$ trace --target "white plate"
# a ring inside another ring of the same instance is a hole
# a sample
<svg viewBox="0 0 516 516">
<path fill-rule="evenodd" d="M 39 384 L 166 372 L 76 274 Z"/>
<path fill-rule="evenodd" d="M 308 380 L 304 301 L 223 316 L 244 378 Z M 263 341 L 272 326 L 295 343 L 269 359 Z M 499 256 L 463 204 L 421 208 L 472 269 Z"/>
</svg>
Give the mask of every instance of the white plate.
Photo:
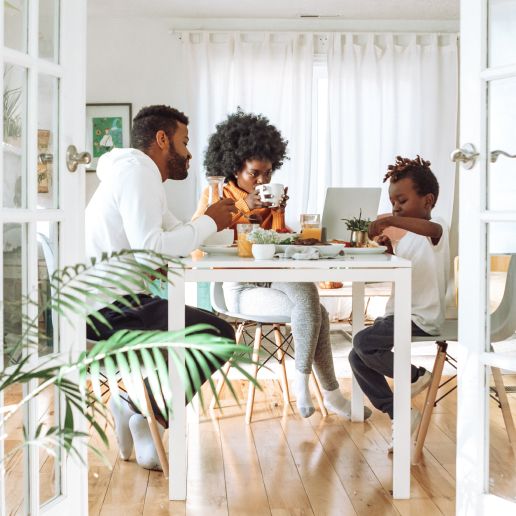
<svg viewBox="0 0 516 516">
<path fill-rule="evenodd" d="M 219 255 L 232 255 L 236 256 L 238 253 L 238 249 L 236 246 L 226 245 L 201 245 L 200 248 L 203 252 L 210 254 Z"/>
<path fill-rule="evenodd" d="M 321 257 L 334 257 L 338 255 L 341 251 L 346 249 L 343 244 L 316 245 L 311 246 L 295 245 L 290 245 L 276 244 L 276 253 L 284 253 L 287 247 L 294 247 L 298 251 L 302 251 L 308 248 L 313 248 L 318 249 Z"/>
<path fill-rule="evenodd" d="M 345 247 L 344 249 L 344 253 L 347 254 L 380 254 L 384 253 L 387 249 L 387 247 L 385 246 L 380 246 L 376 247 L 357 248 L 349 247 Z"/>
</svg>

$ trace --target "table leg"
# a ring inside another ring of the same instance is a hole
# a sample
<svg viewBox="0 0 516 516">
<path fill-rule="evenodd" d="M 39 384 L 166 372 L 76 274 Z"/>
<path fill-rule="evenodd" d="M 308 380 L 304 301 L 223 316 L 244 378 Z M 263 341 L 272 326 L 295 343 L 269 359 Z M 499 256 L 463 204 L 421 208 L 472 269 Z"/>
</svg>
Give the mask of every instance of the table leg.
<svg viewBox="0 0 516 516">
<path fill-rule="evenodd" d="M 394 322 L 394 421 L 393 492 L 393 498 L 398 499 L 410 499 L 410 453 L 411 447 L 410 422 L 410 409 L 411 403 L 410 384 L 411 308 L 411 268 L 396 270 L 396 280 L 393 287 L 395 294 L 394 311 L 395 315 Z"/>
<path fill-rule="evenodd" d="M 169 417 L 169 500 L 186 500 L 187 466 L 187 430 L 186 421 L 185 390 L 178 370 L 169 355 L 169 372 L 171 383 L 173 412 Z M 173 331 L 183 329 L 185 325 L 185 285 L 183 272 L 176 269 L 177 273 L 169 277 L 173 284 L 168 286 L 168 317 L 169 329 Z M 179 364 L 185 364 L 184 350 L 178 349 Z"/>
<path fill-rule="evenodd" d="M 365 286 L 363 282 L 353 282 L 352 287 L 352 333 L 353 337 L 357 333 L 364 327 L 364 298 Z M 358 422 L 363 421 L 364 407 L 364 395 L 354 375 L 352 375 L 351 400 L 351 420 Z"/>
</svg>

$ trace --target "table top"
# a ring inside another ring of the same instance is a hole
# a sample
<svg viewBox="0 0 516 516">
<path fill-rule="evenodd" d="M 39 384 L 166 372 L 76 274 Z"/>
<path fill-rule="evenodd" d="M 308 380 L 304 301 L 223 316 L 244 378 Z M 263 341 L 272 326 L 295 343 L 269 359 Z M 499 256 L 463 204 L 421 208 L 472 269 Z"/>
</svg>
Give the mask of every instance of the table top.
<svg viewBox="0 0 516 516">
<path fill-rule="evenodd" d="M 235 269 L 239 268 L 252 269 L 338 269 L 385 268 L 389 269 L 396 268 L 411 268 L 411 261 L 388 254 L 377 254 L 349 255 L 330 259 L 308 260 L 298 260 L 275 258 L 267 260 L 256 260 L 252 258 L 243 258 L 236 256 L 209 254 L 195 255 L 195 259 L 191 257 L 181 259 L 179 263 L 170 263 L 171 268 L 205 269 L 214 268 L 222 268 Z"/>
</svg>

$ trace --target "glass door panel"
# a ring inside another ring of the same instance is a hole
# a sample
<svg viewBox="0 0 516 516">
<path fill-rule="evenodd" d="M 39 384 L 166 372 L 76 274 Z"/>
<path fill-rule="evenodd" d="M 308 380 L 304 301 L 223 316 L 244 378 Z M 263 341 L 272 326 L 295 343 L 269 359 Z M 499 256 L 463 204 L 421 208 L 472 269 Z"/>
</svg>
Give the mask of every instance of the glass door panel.
<svg viewBox="0 0 516 516">
<path fill-rule="evenodd" d="M 516 94 L 516 77 L 490 81 L 488 87 L 488 102 L 489 106 L 488 117 L 488 155 L 490 159 L 488 166 L 488 209 L 500 211 L 509 210 L 516 210 L 516 157 L 509 157 L 498 151 L 502 151 L 512 156 L 516 156 Z"/>
<path fill-rule="evenodd" d="M 27 279 L 27 224 L 10 223 L 3 226 L 3 276 L 4 280 L 3 289 L 4 298 L 3 303 L 3 319 L 4 367 L 18 363 L 24 350 L 22 344 L 23 297 L 26 291 Z"/>
<path fill-rule="evenodd" d="M 28 0 L 4 0 L 4 40 L 5 46 L 25 53 L 27 50 L 28 33 L 27 28 L 27 6 Z"/>
<path fill-rule="evenodd" d="M 3 70 L 4 83 L 3 100 L 4 109 L 3 116 L 3 142 L 2 146 L 4 170 L 3 187 L 3 208 L 21 208 L 26 207 L 26 181 L 24 170 L 26 161 L 27 109 L 27 72 L 24 68 L 6 63 Z"/>
<path fill-rule="evenodd" d="M 54 62 L 58 62 L 59 58 L 58 54 L 59 44 L 59 0 L 39 0 L 39 57 Z"/>
<path fill-rule="evenodd" d="M 40 448 L 39 455 L 39 491 L 40 505 L 44 505 L 60 494 L 60 469 L 61 451 L 60 447 L 53 444 L 49 444 L 48 448 Z M 38 397 L 38 412 L 37 423 L 42 425 L 43 430 L 46 431 L 53 426 L 59 425 L 59 392 L 55 387 L 51 386 L 45 389 Z"/>
<path fill-rule="evenodd" d="M 54 159 L 57 155 L 58 136 L 58 116 L 59 80 L 55 77 L 40 74 L 38 84 L 38 114 L 37 147 L 38 156 L 37 171 L 37 209 L 58 208 L 58 195 L 56 178 L 58 177 L 58 160 Z"/>
<path fill-rule="evenodd" d="M 24 506 L 24 474 L 26 455 L 21 447 L 23 440 L 23 427 L 24 411 L 20 409 L 6 424 L 5 430 L 8 437 L 4 442 L 4 452 L 5 460 L 4 464 L 5 472 L 5 479 L 4 483 L 5 495 L 5 506 L 7 515 L 22 515 L 27 513 Z M 22 398 L 22 389 L 20 385 L 14 385 L 7 388 L 4 392 L 4 405 L 9 405 L 18 403 Z"/>
<path fill-rule="evenodd" d="M 516 32 L 516 0 L 490 0 L 488 10 L 488 24 L 489 46 L 488 55 L 489 67 L 502 66 L 516 62 L 516 47 L 514 39 Z"/>
<path fill-rule="evenodd" d="M 514 414 L 516 414 L 516 372 L 497 368 L 487 367 L 486 370 L 490 399 L 488 407 L 489 465 L 488 472 L 488 492 L 497 496 L 516 502 L 516 442 L 511 445 L 510 436 L 514 428 Z"/>
</svg>

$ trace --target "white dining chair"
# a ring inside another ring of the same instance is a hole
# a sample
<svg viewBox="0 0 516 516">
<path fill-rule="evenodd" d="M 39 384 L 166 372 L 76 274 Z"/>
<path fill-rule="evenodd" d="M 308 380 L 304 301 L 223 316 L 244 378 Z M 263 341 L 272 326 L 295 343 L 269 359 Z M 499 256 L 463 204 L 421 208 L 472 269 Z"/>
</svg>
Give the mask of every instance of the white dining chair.
<svg viewBox="0 0 516 516">
<path fill-rule="evenodd" d="M 236 339 L 237 345 L 245 335 L 253 338 L 253 357 L 252 376 L 257 379 L 259 369 L 264 366 L 272 359 L 276 359 L 280 365 L 280 375 L 279 379 L 285 408 L 291 404 L 285 361 L 286 357 L 293 358 L 291 351 L 292 335 L 290 331 L 283 336 L 282 328 L 286 328 L 290 323 L 290 316 L 261 316 L 230 312 L 227 308 L 221 283 L 217 282 L 210 285 L 210 298 L 213 309 L 219 313 L 236 320 Z M 246 423 L 250 423 L 252 419 L 255 393 L 255 385 L 250 382 L 246 410 Z M 327 415 L 318 381 L 314 372 L 311 373 L 312 383 L 317 401 L 323 416 Z M 231 360 L 223 366 L 223 373 L 217 383 L 216 388 L 217 398 L 219 396 L 231 367 Z M 263 338 L 273 346 L 273 351 L 268 351 L 262 344 Z M 215 408 L 216 398 L 214 397 L 210 404 L 210 409 Z M 264 326 L 272 326 L 272 330 L 264 333 Z M 274 340 L 270 339 L 271 332 L 274 336 Z M 250 332 L 254 327 L 254 335 Z"/>
</svg>

